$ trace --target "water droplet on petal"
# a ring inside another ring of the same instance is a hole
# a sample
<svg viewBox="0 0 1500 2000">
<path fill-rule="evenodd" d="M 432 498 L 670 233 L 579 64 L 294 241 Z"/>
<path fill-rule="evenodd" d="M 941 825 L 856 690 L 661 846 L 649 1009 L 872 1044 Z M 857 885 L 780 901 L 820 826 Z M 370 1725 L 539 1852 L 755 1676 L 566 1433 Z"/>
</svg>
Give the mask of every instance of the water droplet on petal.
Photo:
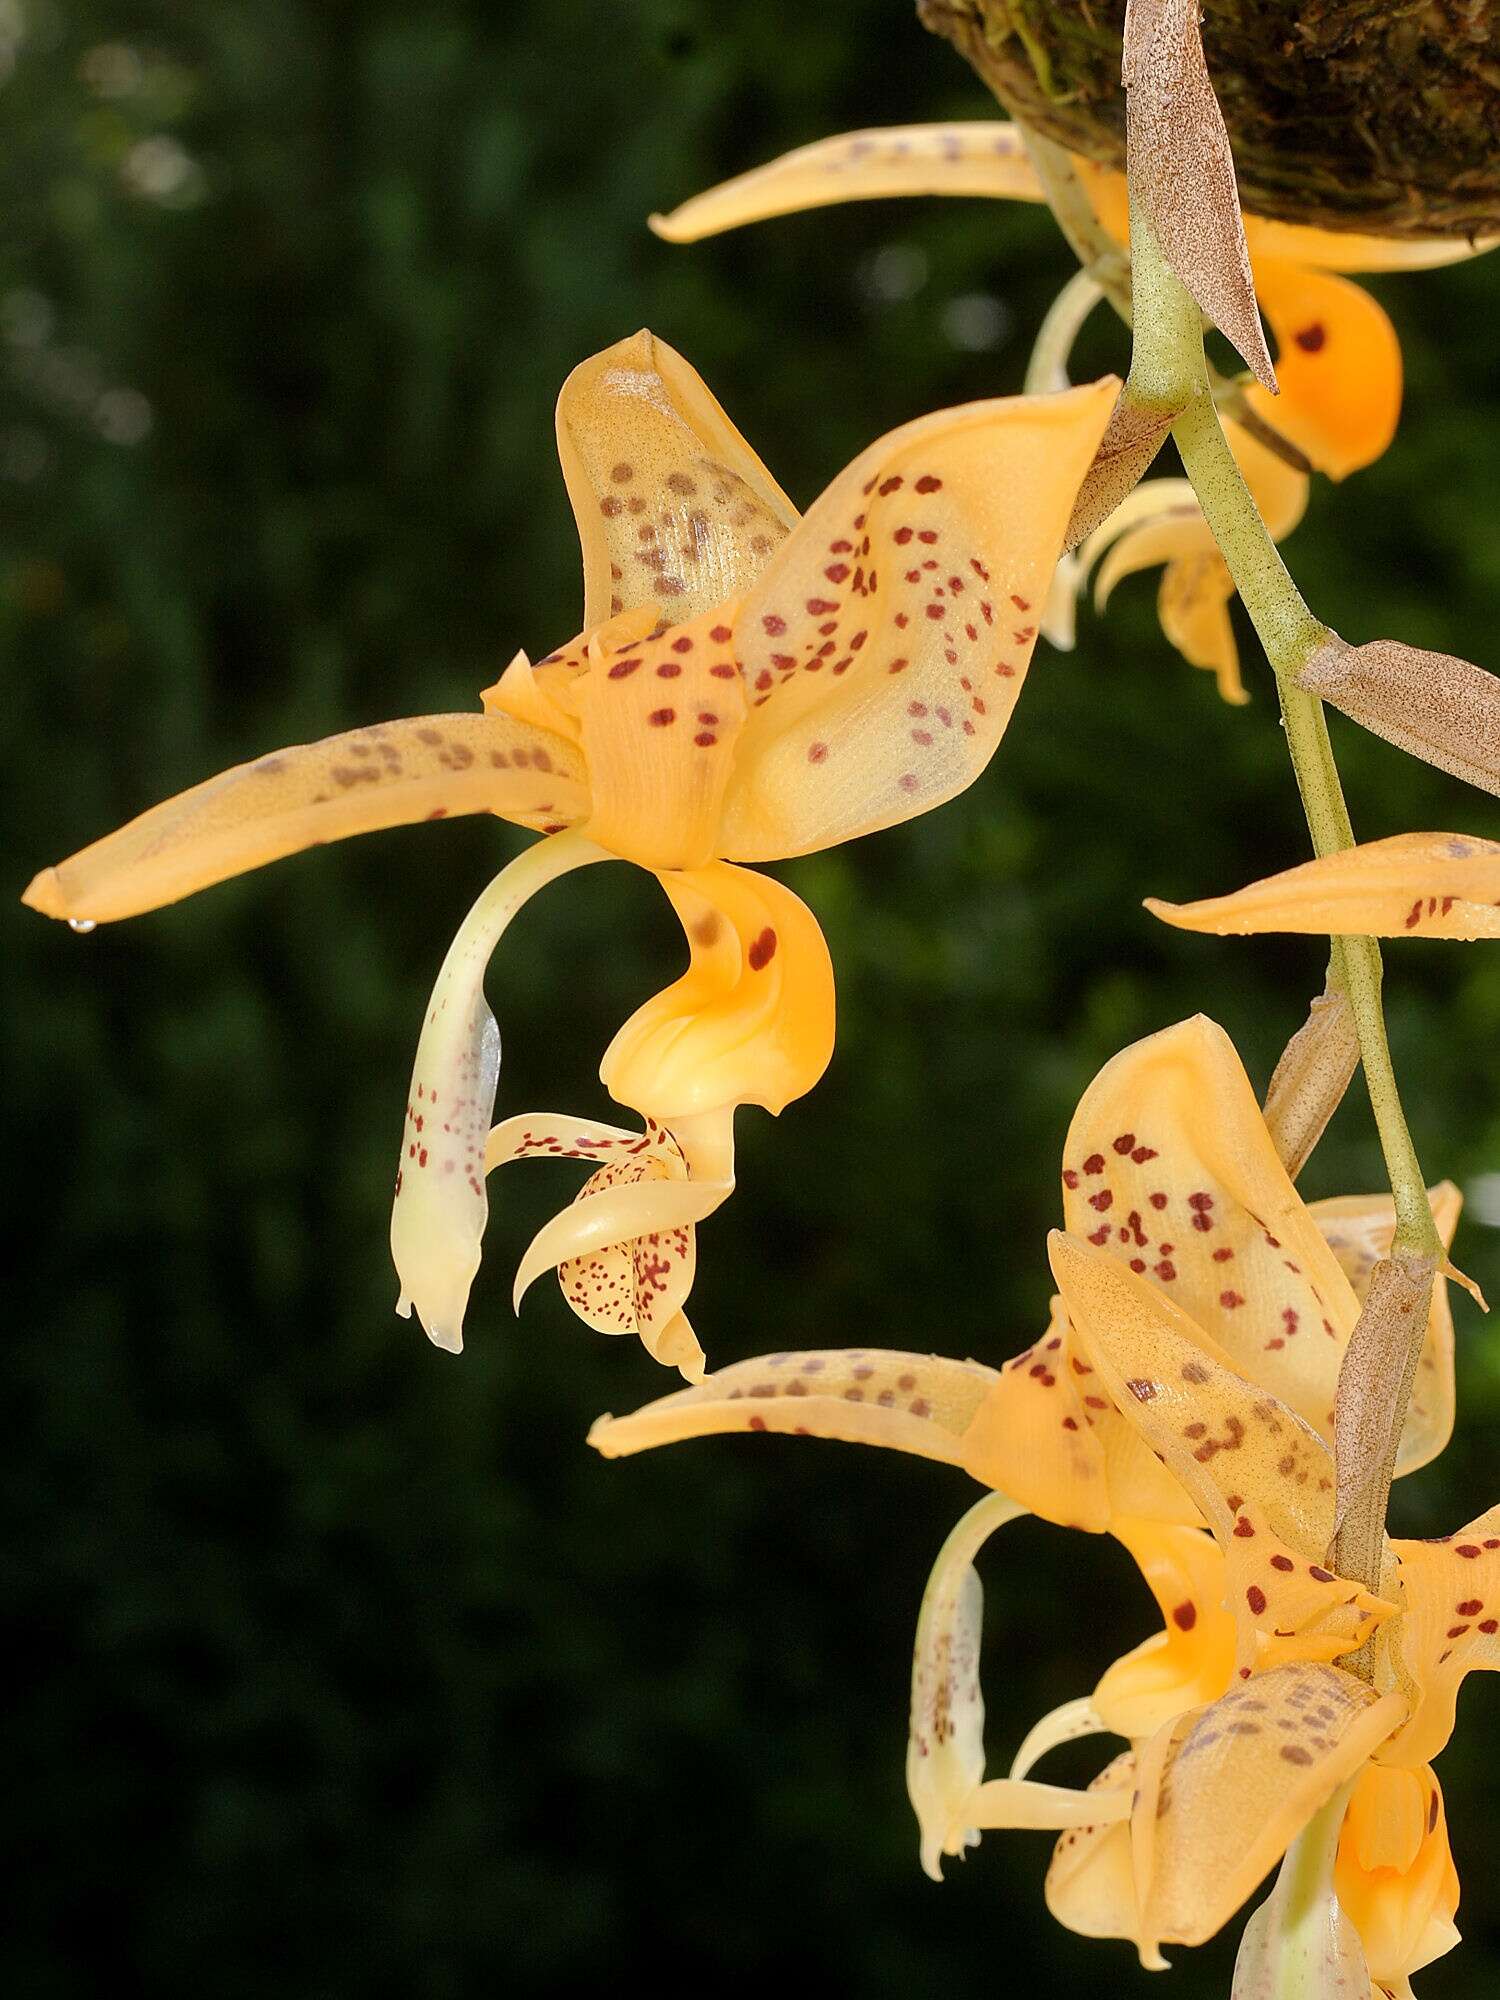
<svg viewBox="0 0 1500 2000">
<path fill-rule="evenodd" d="M 78 934 L 89 934 L 97 928 L 97 920 L 82 918 L 69 918 L 68 922 L 70 930 Z"/>
</svg>

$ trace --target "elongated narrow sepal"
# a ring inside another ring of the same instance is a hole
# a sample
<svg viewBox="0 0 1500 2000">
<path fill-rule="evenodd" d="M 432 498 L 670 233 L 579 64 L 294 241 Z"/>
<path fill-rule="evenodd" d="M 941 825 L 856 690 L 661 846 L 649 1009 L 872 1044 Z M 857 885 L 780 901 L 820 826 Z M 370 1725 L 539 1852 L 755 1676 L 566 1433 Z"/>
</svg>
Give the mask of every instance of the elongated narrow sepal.
<svg viewBox="0 0 1500 2000">
<path fill-rule="evenodd" d="M 1127 0 L 1122 78 L 1127 92 L 1127 127 L 1130 183 L 1170 264 L 1200 307 L 1235 346 L 1260 382 L 1274 393 L 1276 377 L 1257 309 L 1231 149 L 1203 56 L 1196 0 Z"/>
<path fill-rule="evenodd" d="M 772 1354 L 717 1370 L 700 1386 L 664 1397 L 625 1417 L 601 1416 L 590 1430 L 588 1442 L 605 1457 L 616 1458 L 687 1438 L 738 1432 L 776 1432 L 884 1446 L 955 1465 L 963 1465 L 966 1436 L 997 1374 L 980 1364 L 886 1349 L 790 1351 Z"/>
<path fill-rule="evenodd" d="M 669 214 L 651 216 L 649 225 L 657 235 L 673 243 L 689 243 L 761 220 L 848 201 L 931 194 L 1042 201 L 1044 196 L 1017 125 L 990 121 L 874 128 L 838 135 L 806 145 L 690 199 Z"/>
<path fill-rule="evenodd" d="M 1472 940 L 1500 936 L 1500 843 L 1452 833 L 1410 833 L 1332 853 L 1254 883 L 1230 895 L 1179 905 L 1147 897 L 1144 907 L 1175 928 L 1220 935 L 1248 935 L 1273 932 Z"/>
<path fill-rule="evenodd" d="M 167 801 L 33 879 L 22 900 L 45 915 L 86 923 L 107 922 L 150 910 L 312 846 L 388 827 L 482 811 L 550 831 L 586 815 L 589 797 L 586 774 L 576 751 L 560 737 L 501 715 L 456 714 L 421 717 L 358 729 L 241 764 Z"/>
<path fill-rule="evenodd" d="M 1355 647 L 1332 635 L 1299 676 L 1298 684 L 1372 732 L 1413 755 L 1491 794 L 1500 795 L 1500 677 L 1460 658 L 1383 640 Z"/>
</svg>

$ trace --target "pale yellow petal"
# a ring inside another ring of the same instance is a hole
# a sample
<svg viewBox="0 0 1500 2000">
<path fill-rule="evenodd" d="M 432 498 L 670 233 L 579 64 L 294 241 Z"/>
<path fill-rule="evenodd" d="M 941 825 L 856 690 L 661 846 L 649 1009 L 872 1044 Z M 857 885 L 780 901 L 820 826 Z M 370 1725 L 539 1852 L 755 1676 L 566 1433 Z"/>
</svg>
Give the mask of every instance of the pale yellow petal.
<svg viewBox="0 0 1500 2000">
<path fill-rule="evenodd" d="M 1500 936 L 1500 843 L 1446 832 L 1402 834 L 1331 854 L 1254 883 L 1234 894 L 1181 905 L 1146 898 L 1147 909 L 1176 928 L 1226 935 L 1244 935 L 1275 931 L 1342 935 L 1413 936 L 1468 940 Z"/>
<path fill-rule="evenodd" d="M 453 713 L 377 725 L 280 751 L 230 769 L 149 811 L 32 880 L 23 900 L 44 914 L 91 925 L 141 913 L 312 846 L 379 829 L 483 811 L 551 832 L 588 811 L 587 778 L 577 753 L 560 738 L 501 716 Z"/>
<path fill-rule="evenodd" d="M 594 1121 L 581 1120 L 557 1113 L 518 1114 L 494 1126 L 487 1137 L 484 1164 L 486 1174 L 515 1158 L 568 1158 L 595 1161 L 638 1156 L 652 1150 L 653 1135 Z"/>
<path fill-rule="evenodd" d="M 932 194 L 1043 201 L 1043 191 L 1028 158 L 1018 125 L 989 121 L 876 128 L 834 136 L 804 146 L 692 198 L 667 215 L 651 217 L 652 230 L 670 242 L 688 243 L 760 220 L 853 200 Z"/>
<path fill-rule="evenodd" d="M 747 861 L 808 852 L 911 818 L 964 790 L 981 772 L 1000 741 L 1024 678 L 1074 497 L 1110 414 L 1119 383 L 1112 378 L 1058 395 L 975 404 L 916 420 L 867 449 L 817 501 L 741 605 L 735 634 L 751 707 L 726 803 L 722 854 Z"/>
<path fill-rule="evenodd" d="M 1212 1936 L 1231 1918 L 1315 1812 L 1354 1774 L 1400 1723 L 1405 1703 L 1399 1695 L 1378 1696 L 1373 1688 L 1333 1665 L 1299 1662 L 1269 1670 L 1173 1726 L 1159 1787 L 1143 1788 L 1136 1819 L 1150 1818 L 1154 1836 L 1142 1904 L 1146 1940 L 1198 1944 Z"/>
<path fill-rule="evenodd" d="M 688 622 L 748 588 L 797 518 L 795 509 L 689 363 L 666 343 L 644 330 L 581 363 L 569 376 L 558 399 L 556 426 L 560 459 L 584 551 L 584 626 L 588 630 L 632 606 L 647 605 L 667 625 Z"/>
<path fill-rule="evenodd" d="M 401 1284 L 397 1312 L 408 1317 L 413 1307 L 433 1343 L 454 1352 L 461 1350 L 463 1320 L 470 1288 L 478 1269 L 488 1208 L 484 1177 L 487 1138 L 500 1065 L 500 1034 L 483 992 L 490 957 L 512 918 L 537 891 L 566 872 L 610 858 L 574 833 L 535 843 L 500 872 L 470 910 L 445 957 L 424 1017 L 406 1106 L 391 1223 L 391 1249 Z"/>
<path fill-rule="evenodd" d="M 1099 1819 L 1064 1832 L 1056 1845 L 1044 1886 L 1049 1912 L 1066 1927 L 1086 1937 L 1136 1939 L 1139 1927 L 1129 1823 L 1103 1814 Z M 1136 1761 L 1128 1751 L 1115 1759 L 1094 1779 L 1087 1794 L 1109 1796 L 1132 1788 Z"/>
<path fill-rule="evenodd" d="M 1065 1226 L 1169 1295 L 1242 1374 L 1263 1383 L 1325 1437 L 1331 1438 L 1334 1397 L 1342 1355 L 1359 1310 L 1352 1287 L 1282 1165 L 1244 1068 L 1224 1029 L 1200 1015 L 1135 1043 L 1108 1062 L 1081 1098 L 1064 1144 L 1063 1202 Z"/>
<path fill-rule="evenodd" d="M 691 965 L 680 979 L 637 1011 L 616 1035 L 601 1063 L 600 1076 L 613 1098 L 664 1124 L 742 1104 L 757 1104 L 774 1113 L 815 1085 L 832 1056 L 835 1014 L 833 971 L 826 943 L 814 915 L 789 888 L 759 873 L 717 862 L 705 868 L 658 877 L 687 933 Z"/>
</svg>

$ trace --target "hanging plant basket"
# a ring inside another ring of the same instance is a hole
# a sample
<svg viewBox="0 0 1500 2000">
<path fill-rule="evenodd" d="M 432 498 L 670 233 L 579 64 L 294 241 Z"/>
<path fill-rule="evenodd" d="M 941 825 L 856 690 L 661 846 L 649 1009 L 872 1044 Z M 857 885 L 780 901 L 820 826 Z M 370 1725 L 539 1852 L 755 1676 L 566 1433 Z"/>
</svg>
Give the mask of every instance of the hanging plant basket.
<svg viewBox="0 0 1500 2000">
<path fill-rule="evenodd" d="M 1472 236 L 1500 231 L 1500 0 L 1203 0 L 1203 36 L 1208 63 L 1233 146 L 1242 199 L 1248 211 L 1278 219 L 1394 235 Z M 955 43 L 1007 110 L 1074 151 L 1114 167 L 1124 164 L 1124 99 L 1119 80 L 1124 0 L 917 0 L 924 24 Z"/>
</svg>

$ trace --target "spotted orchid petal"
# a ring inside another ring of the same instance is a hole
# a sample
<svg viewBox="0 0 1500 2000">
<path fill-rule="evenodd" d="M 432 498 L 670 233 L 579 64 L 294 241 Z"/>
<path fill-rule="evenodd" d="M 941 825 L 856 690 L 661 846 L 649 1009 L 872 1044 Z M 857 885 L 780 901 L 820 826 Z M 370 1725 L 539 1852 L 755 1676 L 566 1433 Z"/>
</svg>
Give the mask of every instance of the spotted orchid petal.
<svg viewBox="0 0 1500 2000">
<path fill-rule="evenodd" d="M 1441 1268 L 1434 1280 L 1427 1327 L 1417 1367 L 1395 1469 L 1396 1477 L 1418 1470 L 1440 1454 L 1452 1434 L 1455 1413 L 1454 1340 L 1451 1306 L 1445 1276 Z M 1394 1201 L 1389 1194 L 1331 1198 L 1311 1203 L 1308 1209 L 1363 1306 L 1376 1265 L 1391 1253 L 1395 1234 Z M 1462 1193 L 1447 1180 L 1428 1190 L 1429 1203 L 1444 1251 L 1450 1250 L 1463 1203 Z"/>
<path fill-rule="evenodd" d="M 563 1295 L 576 1314 L 594 1329 L 609 1335 L 635 1333 L 652 1356 L 664 1365 L 677 1366 L 690 1382 L 703 1379 L 704 1353 L 682 1308 L 696 1273 L 695 1223 L 658 1214 L 668 1226 L 619 1241 L 603 1243 L 556 1265 Z M 486 1149 L 485 1172 L 519 1158 L 565 1158 L 592 1161 L 598 1165 L 575 1199 L 575 1208 L 615 1186 L 685 1180 L 689 1172 L 682 1150 L 670 1133 L 648 1121 L 645 1132 L 545 1113 L 516 1115 L 491 1129 Z"/>
<path fill-rule="evenodd" d="M 971 1435 L 987 1394 L 997 1380 L 996 1371 L 981 1364 L 887 1350 L 784 1351 L 715 1370 L 702 1385 L 663 1397 L 626 1417 L 601 1416 L 592 1426 L 587 1441 L 606 1458 L 622 1457 L 684 1439 L 737 1432 L 770 1432 L 884 1446 L 968 1469 L 988 1441 Z"/>
<path fill-rule="evenodd" d="M 1226 1559 L 1226 1603 L 1236 1619 L 1240 1675 L 1288 1660 L 1331 1660 L 1354 1649 L 1395 1607 L 1325 1567 L 1324 1556 L 1333 1535 L 1335 1498 L 1333 1458 L 1323 1440 L 1286 1405 L 1234 1371 L 1223 1352 L 1172 1298 L 1111 1255 L 1074 1237 L 1055 1232 L 1050 1242 L 1053 1269 L 1076 1333 L 1115 1403 L 1194 1499 Z"/>
<path fill-rule="evenodd" d="M 1257 385 L 1248 392 L 1250 407 L 1301 450 L 1317 469 L 1338 480 L 1380 458 L 1394 437 L 1402 401 L 1402 361 L 1396 332 L 1384 310 L 1370 294 L 1345 279 L 1280 259 L 1262 256 L 1256 267 L 1257 296 L 1278 343 L 1277 371 L 1281 394 L 1273 400 Z"/>
<path fill-rule="evenodd" d="M 990 120 L 966 123 L 924 124 L 870 129 L 844 134 L 808 144 L 694 197 L 670 213 L 649 218 L 656 235 L 675 243 L 691 243 L 753 222 L 849 201 L 913 195 L 965 195 L 1039 202 L 1045 199 L 1017 125 Z"/>
<path fill-rule="evenodd" d="M 746 1103 L 777 1113 L 819 1081 L 833 1053 L 835 1009 L 833 971 L 826 943 L 812 911 L 788 888 L 765 875 L 717 861 L 706 868 L 658 877 L 684 928 L 690 951 L 690 966 L 681 978 L 638 1010 L 617 1034 L 601 1062 L 600 1077 L 615 1100 L 673 1128 Z"/>
<path fill-rule="evenodd" d="M 1453 1730 L 1458 1689 L 1469 1671 L 1500 1671 L 1500 1509 L 1497 1505 L 1455 1534 L 1428 1542 L 1398 1540 L 1392 1544 L 1400 1565 L 1401 1618 L 1393 1633 L 1401 1677 L 1413 1689 L 1413 1712 L 1408 1725 L 1389 1747 L 1388 1761 L 1407 1766 L 1431 1761 L 1446 1744 Z"/>
<path fill-rule="evenodd" d="M 997 746 L 1021 688 L 1073 500 L 1113 408 L 1118 381 L 1112 377 L 1062 394 L 979 403 L 917 419 L 864 451 L 815 503 L 740 605 L 734 628 L 750 709 L 725 805 L 722 855 L 750 861 L 809 852 L 910 818 L 959 793 L 979 775 Z"/>
<path fill-rule="evenodd" d="M 1174 1716 L 1218 1698 L 1229 1685 L 1235 1658 L 1235 1622 L 1224 1606 L 1226 1583 L 1224 1558 L 1212 1537 L 1197 1528 L 1121 1517 L 1110 1528 L 1134 1558 L 1161 1611 L 1164 1629 L 1115 1662 L 1098 1683 L 1090 1703 L 1105 1729 L 1134 1741 L 1148 1737 Z"/>
<path fill-rule="evenodd" d="M 1330 1436 L 1339 1365 L 1360 1308 L 1353 1289 L 1277 1155 L 1253 1089 L 1229 1038 L 1218 1025 L 1199 1015 L 1130 1046 L 1105 1065 L 1079 1102 L 1064 1147 L 1063 1203 L 1065 1227 L 1172 1298 L 1217 1351 L 1245 1376 L 1262 1382 L 1326 1438 Z"/>
<path fill-rule="evenodd" d="M 561 737 L 503 716 L 453 714 L 376 725 L 278 752 L 232 768 L 160 805 L 35 878 L 22 899 L 41 913 L 90 925 L 139 914 L 312 846 L 384 828 L 484 811 L 546 832 L 587 815 L 587 776 L 578 754 Z"/>
<path fill-rule="evenodd" d="M 454 1352 L 461 1351 L 463 1318 L 471 1285 L 478 1269 L 488 1207 L 484 1181 L 486 1143 L 500 1066 L 500 1032 L 485 998 L 483 981 L 490 957 L 513 917 L 536 892 L 565 873 L 610 857 L 574 833 L 535 843 L 502 870 L 471 909 L 444 959 L 423 1021 L 406 1109 L 391 1226 L 392 1252 L 401 1283 L 397 1312 L 407 1318 L 413 1307 L 433 1343 Z"/>
<path fill-rule="evenodd" d="M 1299 1661 L 1278 1666 L 1236 1686 L 1214 1703 L 1170 1722 L 1139 1760 L 1140 1796 L 1131 1821 L 1135 1885 L 1139 1904 L 1143 1957 L 1159 1943 L 1201 1944 L 1225 1925 L 1320 1807 L 1354 1776 L 1403 1719 L 1406 1701 L 1398 1694 L 1383 1695 L 1345 1670 L 1326 1663 Z"/>
<path fill-rule="evenodd" d="M 538 665 L 558 667 L 567 678 L 553 683 L 548 692 L 576 714 L 593 806 L 585 831 L 599 844 L 649 869 L 700 869 L 719 852 L 726 789 L 734 776 L 748 706 L 734 650 L 734 606 L 730 604 L 608 654 L 564 653 Z"/>
<path fill-rule="evenodd" d="M 1452 1920 L 1459 1900 L 1459 1882 L 1450 1851 L 1442 1791 L 1429 1765 L 1406 1767 L 1374 1761 L 1359 1776 L 1345 1818 L 1333 1876 L 1339 1901 L 1361 1937 L 1371 1976 L 1382 1993 L 1410 1993 L 1409 1977 L 1460 1942 Z"/>
<path fill-rule="evenodd" d="M 1248 935 L 1274 931 L 1341 935 L 1414 936 L 1466 940 L 1500 936 L 1500 843 L 1472 836 L 1443 833 L 1410 833 L 1372 842 L 1319 858 L 1250 885 L 1234 894 L 1181 905 L 1148 898 L 1144 907 L 1174 927 L 1225 935 Z"/>
<path fill-rule="evenodd" d="M 557 447 L 583 547 L 586 631 L 633 606 L 648 605 L 666 625 L 690 622 L 748 588 L 797 518 L 795 509 L 689 363 L 666 343 L 644 330 L 581 363 L 567 379 L 557 405 Z"/>
</svg>

